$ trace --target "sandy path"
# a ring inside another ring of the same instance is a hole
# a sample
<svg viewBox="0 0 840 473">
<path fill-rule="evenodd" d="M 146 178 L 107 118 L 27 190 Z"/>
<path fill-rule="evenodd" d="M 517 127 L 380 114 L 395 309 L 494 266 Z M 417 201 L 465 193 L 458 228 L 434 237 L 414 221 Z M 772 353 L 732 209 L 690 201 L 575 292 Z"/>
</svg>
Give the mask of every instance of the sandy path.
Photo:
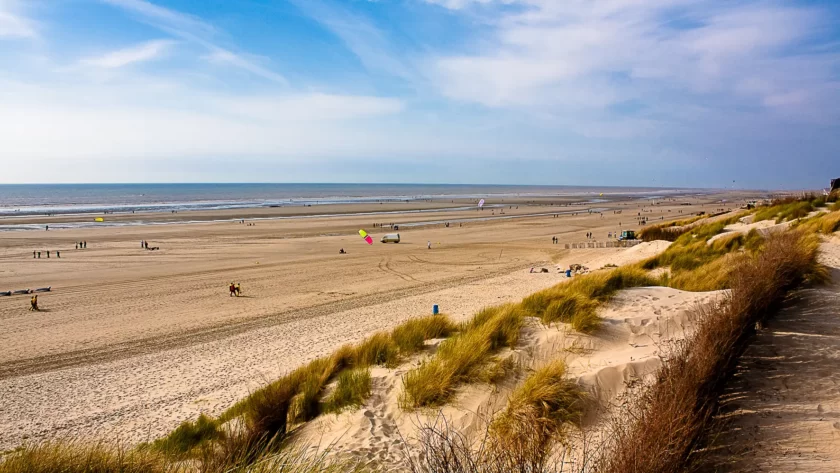
<svg viewBox="0 0 840 473">
<path fill-rule="evenodd" d="M 804 290 L 761 331 L 743 356 L 736 377 L 727 390 L 723 407 L 725 416 L 730 422 L 720 442 L 724 447 L 718 460 L 723 465 L 718 471 L 840 472 L 840 283 L 840 242 L 836 237 L 833 242 L 823 245 L 823 261 L 832 268 L 835 283 L 831 285 Z"/>
</svg>

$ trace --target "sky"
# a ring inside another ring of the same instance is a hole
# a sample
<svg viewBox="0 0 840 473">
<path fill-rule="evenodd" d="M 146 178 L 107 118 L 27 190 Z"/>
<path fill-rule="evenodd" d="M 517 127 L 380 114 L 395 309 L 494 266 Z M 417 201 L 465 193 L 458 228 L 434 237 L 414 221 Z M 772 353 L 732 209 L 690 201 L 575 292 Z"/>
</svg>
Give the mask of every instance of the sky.
<svg viewBox="0 0 840 473">
<path fill-rule="evenodd" d="M 826 187 L 830 178 L 840 177 L 840 1 L 681 0 L 0 0 L 0 183 L 159 182 L 343 182 L 679 186 L 778 189 Z"/>
</svg>

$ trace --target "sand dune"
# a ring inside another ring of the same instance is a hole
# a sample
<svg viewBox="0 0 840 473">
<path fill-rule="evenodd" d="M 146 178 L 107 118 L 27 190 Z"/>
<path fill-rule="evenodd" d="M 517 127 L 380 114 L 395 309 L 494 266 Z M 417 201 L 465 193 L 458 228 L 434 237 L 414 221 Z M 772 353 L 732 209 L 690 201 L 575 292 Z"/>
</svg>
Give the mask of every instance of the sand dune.
<svg viewBox="0 0 840 473">
<path fill-rule="evenodd" d="M 296 439 L 304 444 L 331 449 L 356 459 L 374 459 L 395 465 L 400 464 L 405 454 L 414 454 L 420 427 L 443 422 L 476 440 L 480 439 L 493 415 L 504 407 L 510 394 L 528 369 L 536 369 L 554 359 L 566 359 L 570 375 L 603 406 L 614 405 L 629 386 L 639 381 L 648 381 L 661 365 L 659 351 L 665 342 L 683 339 L 693 331 L 695 321 L 692 309 L 701 304 L 707 304 L 719 296 L 719 292 L 691 293 L 663 287 L 624 290 L 600 312 L 605 320 L 604 328 L 592 336 L 573 332 L 564 324 L 546 328 L 533 319 L 529 322 L 516 349 L 501 352 L 499 358 L 509 357 L 524 368 L 518 375 L 494 386 L 480 384 L 463 387 L 452 403 L 440 409 L 405 412 L 398 407 L 398 398 L 402 388 L 401 376 L 434 353 L 436 343 L 431 344 L 427 353 L 395 369 L 376 368 L 372 370 L 372 394 L 363 407 L 343 413 L 323 416 L 306 425 L 296 433 Z M 606 412 L 602 411 L 588 418 L 589 427 L 593 427 L 603 420 Z"/>
</svg>

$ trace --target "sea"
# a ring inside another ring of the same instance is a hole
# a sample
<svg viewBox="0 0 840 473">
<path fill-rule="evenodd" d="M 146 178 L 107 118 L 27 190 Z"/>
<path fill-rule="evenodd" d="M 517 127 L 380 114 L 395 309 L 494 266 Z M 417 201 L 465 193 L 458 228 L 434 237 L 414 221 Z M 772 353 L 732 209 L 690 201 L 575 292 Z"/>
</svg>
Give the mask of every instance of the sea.
<svg viewBox="0 0 840 473">
<path fill-rule="evenodd" d="M 602 202 L 621 197 L 654 198 L 684 194 L 696 194 L 704 192 L 698 189 L 617 187 L 477 185 L 415 184 L 292 184 L 249 184 L 192 183 L 188 184 L 58 184 L 0 185 L 0 230 L 27 229 L 29 225 L 1 225 L 3 219 L 25 216 L 46 215 L 125 214 L 137 212 L 180 212 L 200 210 L 241 209 L 268 207 L 307 206 L 380 202 L 402 202 L 455 199 L 490 200 L 508 197 L 576 197 L 593 202 Z M 77 226 L 70 224 L 64 224 L 60 226 Z M 123 221 L 121 225 L 132 224 Z"/>
</svg>

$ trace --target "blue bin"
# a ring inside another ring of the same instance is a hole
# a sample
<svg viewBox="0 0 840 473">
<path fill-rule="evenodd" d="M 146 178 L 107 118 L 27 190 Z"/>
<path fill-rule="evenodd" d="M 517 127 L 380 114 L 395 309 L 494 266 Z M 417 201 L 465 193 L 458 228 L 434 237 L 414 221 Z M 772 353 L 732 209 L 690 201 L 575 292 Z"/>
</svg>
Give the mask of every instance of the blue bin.
<svg viewBox="0 0 840 473">
<path fill-rule="evenodd" d="M 433 304 L 433 315 L 439 315 L 439 307 L 436 303 L 434 306 Z"/>
<path fill-rule="evenodd" d="M 571 277 L 571 270 L 569 269 L 570 270 L 566 270 L 566 277 L 569 278 Z"/>
</svg>

